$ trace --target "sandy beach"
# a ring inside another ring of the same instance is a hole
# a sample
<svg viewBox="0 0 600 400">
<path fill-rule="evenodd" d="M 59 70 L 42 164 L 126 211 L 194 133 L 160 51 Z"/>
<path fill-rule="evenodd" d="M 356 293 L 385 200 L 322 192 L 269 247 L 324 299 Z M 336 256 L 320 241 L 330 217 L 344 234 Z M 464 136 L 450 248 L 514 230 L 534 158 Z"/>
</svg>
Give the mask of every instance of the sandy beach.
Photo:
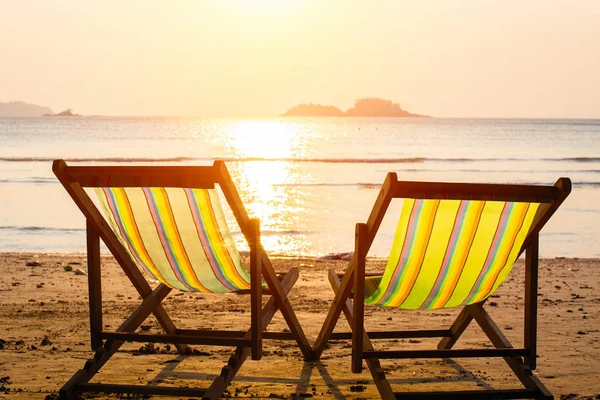
<svg viewBox="0 0 600 400">
<path fill-rule="evenodd" d="M 87 296 L 87 275 L 75 273 L 86 270 L 85 254 L 0 253 L 0 399 L 54 399 L 59 388 L 93 355 L 89 345 L 89 327 Z M 539 358 L 536 373 L 557 399 L 600 399 L 600 259 L 552 259 L 540 261 L 540 280 L 538 347 Z M 367 369 L 361 374 L 351 374 L 349 341 L 333 341 L 319 362 L 304 362 L 293 342 L 265 341 L 265 351 L 262 361 L 247 360 L 226 393 L 229 397 L 248 398 L 283 398 L 372 399 L 380 398 Z M 155 384 L 187 386 L 203 386 L 221 370 L 233 350 L 220 347 L 194 347 L 200 352 L 195 356 L 182 356 L 163 344 L 151 347 L 127 343 L 102 369 L 96 380 L 108 383 Z M 446 361 L 439 360 L 381 361 L 395 390 L 412 391 L 520 387 L 503 361 L 471 360 Z M 273 259 L 277 271 L 284 271 L 293 266 L 300 266 L 300 277 L 289 298 L 309 339 L 313 342 L 322 324 L 333 295 L 326 278 L 326 270 L 331 267 L 342 272 L 348 261 L 309 258 Z M 191 328 L 209 326 L 218 329 L 247 327 L 249 322 L 248 296 L 173 293 L 163 303 L 178 327 Z M 103 263 L 104 324 L 106 328 L 116 328 L 139 303 L 139 297 L 112 257 L 104 256 Z M 522 286 L 523 266 L 520 260 L 511 276 L 488 303 L 487 309 L 514 345 L 522 343 Z M 366 327 L 444 328 L 450 325 L 458 310 L 443 310 L 431 312 L 406 311 L 367 307 Z M 475 325 L 471 325 L 457 347 L 491 346 Z M 427 340 L 400 340 L 380 343 L 381 348 L 431 348 L 434 343 Z M 161 334 L 159 326 L 152 317 L 143 324 L 144 331 Z M 285 328 L 283 319 L 278 313 L 268 329 L 279 332 Z M 382 260 L 372 260 L 367 267 L 372 270 L 382 270 Z M 345 320 L 340 320 L 337 331 L 349 330 Z M 101 399 L 117 396 L 96 396 Z"/>
</svg>

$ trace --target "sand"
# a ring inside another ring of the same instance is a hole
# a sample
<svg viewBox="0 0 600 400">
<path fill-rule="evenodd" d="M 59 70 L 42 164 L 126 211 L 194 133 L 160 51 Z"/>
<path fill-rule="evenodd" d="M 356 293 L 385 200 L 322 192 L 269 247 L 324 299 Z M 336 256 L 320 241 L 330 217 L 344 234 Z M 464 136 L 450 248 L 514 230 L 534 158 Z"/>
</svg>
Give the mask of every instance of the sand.
<svg viewBox="0 0 600 400">
<path fill-rule="evenodd" d="M 53 399 L 64 382 L 90 358 L 87 292 L 87 276 L 75 274 L 76 269 L 86 270 L 85 254 L 0 253 L 0 399 Z M 600 259 L 553 259 L 540 262 L 540 281 L 538 346 L 539 356 L 536 374 L 557 398 L 600 398 Z M 320 362 L 304 362 L 293 342 L 265 341 L 264 358 L 259 361 L 247 360 L 226 393 L 234 398 L 286 398 L 369 399 L 380 398 L 367 369 L 361 374 L 351 374 L 349 341 L 336 341 L 330 344 Z M 197 356 L 183 356 L 161 344 L 148 353 L 141 344 L 126 344 L 105 366 L 94 380 L 109 383 L 123 383 L 204 386 L 223 366 L 231 353 L 230 348 L 196 347 L 201 353 Z M 520 387 L 502 360 L 471 359 L 446 362 L 442 360 L 382 361 L 394 389 L 406 391 Z M 310 341 L 315 341 L 333 296 L 326 278 L 326 269 L 333 267 L 342 272 L 348 261 L 307 258 L 273 259 L 276 270 L 284 271 L 293 266 L 300 266 L 300 278 L 291 293 L 290 300 Z M 249 326 L 248 296 L 172 293 L 164 302 L 166 309 L 179 327 L 241 328 Z M 487 309 L 514 345 L 522 344 L 522 288 L 523 264 L 519 262 L 509 279 L 488 302 Z M 139 297 L 121 270 L 110 256 L 103 258 L 104 323 L 106 328 L 116 328 L 139 303 Z M 431 329 L 448 327 L 459 311 L 453 310 L 422 312 L 366 307 L 366 327 Z M 458 347 L 491 346 L 480 330 L 473 323 L 458 343 Z M 400 340 L 379 344 L 380 348 L 424 348 L 435 346 L 431 340 Z M 161 333 L 160 327 L 152 317 L 142 325 L 147 332 Z M 283 319 L 278 313 L 268 330 L 280 331 L 286 328 Z M 369 262 L 369 268 L 374 270 L 383 268 L 382 260 Z M 346 320 L 340 320 L 337 330 L 347 330 Z M 117 396 L 101 395 L 94 398 L 113 399 Z"/>
</svg>

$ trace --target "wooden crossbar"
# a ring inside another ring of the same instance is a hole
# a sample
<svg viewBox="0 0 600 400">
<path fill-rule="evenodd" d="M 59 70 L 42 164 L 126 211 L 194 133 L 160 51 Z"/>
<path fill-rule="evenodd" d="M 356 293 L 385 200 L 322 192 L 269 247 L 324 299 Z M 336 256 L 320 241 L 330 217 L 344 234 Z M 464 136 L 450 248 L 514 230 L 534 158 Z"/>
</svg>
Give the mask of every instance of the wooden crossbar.
<svg viewBox="0 0 600 400">
<path fill-rule="evenodd" d="M 426 338 L 447 337 L 451 336 L 451 331 L 448 329 L 441 329 L 439 330 L 426 330 L 404 331 L 376 331 L 368 333 L 370 339 L 395 339 L 418 338 Z M 330 338 L 334 340 L 347 340 L 352 338 L 352 332 L 333 332 Z"/>
<path fill-rule="evenodd" d="M 84 166 L 66 166 L 65 171 L 72 183 L 78 183 L 83 187 L 178 187 L 207 189 L 214 188 L 214 183 L 219 181 L 219 171 L 213 166 L 190 167 L 184 166 L 104 166 L 100 167 Z"/>
<path fill-rule="evenodd" d="M 177 334 L 181 335 L 185 335 L 203 337 L 217 337 L 240 338 L 244 337 L 247 333 L 247 331 L 214 330 L 205 330 L 207 331 L 188 329 L 177 329 Z M 263 339 L 286 340 L 294 340 L 294 335 L 290 332 L 274 332 L 262 331 Z"/>
<path fill-rule="evenodd" d="M 553 201 L 560 196 L 560 192 L 558 188 L 554 186 L 528 185 L 462 183 L 397 181 L 393 185 L 392 196 L 396 198 L 435 199 L 474 200 L 500 201 L 513 202 L 527 202 L 548 203 Z"/>
<path fill-rule="evenodd" d="M 123 332 L 113 332 L 103 331 L 100 336 L 104 339 L 115 340 L 129 342 L 167 343 L 174 344 L 184 344 L 227 346 L 246 346 L 250 345 L 251 341 L 233 337 L 206 336 L 180 335 L 139 334 Z"/>
<path fill-rule="evenodd" d="M 407 350 L 367 351 L 363 351 L 363 358 L 380 358 L 393 359 L 416 358 L 467 358 L 490 357 L 509 357 L 524 356 L 528 354 L 528 349 L 516 349 L 512 348 L 502 349 L 497 348 L 495 349 L 462 349 L 440 350 Z"/>
</svg>

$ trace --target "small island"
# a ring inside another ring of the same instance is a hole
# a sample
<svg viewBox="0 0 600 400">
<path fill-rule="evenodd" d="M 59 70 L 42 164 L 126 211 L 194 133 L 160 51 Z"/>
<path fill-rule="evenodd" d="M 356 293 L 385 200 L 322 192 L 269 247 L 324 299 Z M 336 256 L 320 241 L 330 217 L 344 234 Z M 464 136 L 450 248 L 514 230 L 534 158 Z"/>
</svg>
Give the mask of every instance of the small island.
<svg viewBox="0 0 600 400">
<path fill-rule="evenodd" d="M 61 112 L 54 114 L 51 113 L 43 114 L 44 117 L 78 117 L 82 115 L 73 113 L 71 108 L 69 108 Z"/>
<path fill-rule="evenodd" d="M 47 107 L 34 104 L 26 103 L 22 101 L 13 101 L 5 103 L 0 102 L 0 117 L 38 117 L 45 113 L 52 113 L 51 109 Z"/>
<path fill-rule="evenodd" d="M 411 113 L 402 109 L 398 103 L 394 103 L 389 100 L 377 98 L 364 98 L 356 100 L 354 107 L 350 108 L 345 112 L 334 106 L 327 106 L 316 104 L 301 104 L 293 107 L 281 116 L 335 116 L 358 117 L 428 117 L 430 116 Z"/>
</svg>

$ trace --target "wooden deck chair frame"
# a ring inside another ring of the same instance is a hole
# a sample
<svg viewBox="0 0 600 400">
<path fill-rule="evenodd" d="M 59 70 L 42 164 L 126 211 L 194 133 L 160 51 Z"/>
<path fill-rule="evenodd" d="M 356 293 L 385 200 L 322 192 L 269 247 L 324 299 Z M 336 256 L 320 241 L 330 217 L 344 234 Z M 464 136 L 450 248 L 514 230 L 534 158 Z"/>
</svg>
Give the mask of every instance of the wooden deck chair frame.
<svg viewBox="0 0 600 400">
<path fill-rule="evenodd" d="M 398 181 L 395 173 L 388 174 L 366 224 L 360 223 L 356 225 L 355 253 L 342 277 L 331 268 L 328 278 L 335 292 L 335 297 L 322 328 L 313 347 L 314 357 L 319 359 L 329 339 L 352 339 L 352 372 L 361 372 L 364 359 L 383 399 L 401 398 L 420 399 L 441 398 L 460 399 L 533 398 L 552 399 L 552 395 L 532 372 L 536 368 L 537 346 L 537 313 L 539 232 L 571 191 L 571 181 L 567 178 L 561 178 L 552 186 L 453 183 L 411 182 Z M 536 202 L 540 203 L 529 232 L 518 254 L 525 252 L 524 343 L 523 348 L 514 348 L 484 308 L 485 301 L 465 306 L 449 329 L 375 332 L 366 332 L 364 328 L 365 268 L 365 259 L 390 203 L 395 198 L 478 200 Z M 457 358 L 462 357 L 502 357 L 523 385 L 525 389 L 451 391 L 447 392 L 393 392 L 380 363 L 379 358 L 403 359 L 408 358 Z M 427 337 L 442 337 L 436 349 L 427 350 L 376 351 L 370 339 L 426 338 Z M 490 349 L 451 349 L 474 319 L 496 348 Z M 333 332 L 342 310 L 352 330 L 351 333 Z"/>
<path fill-rule="evenodd" d="M 127 393 L 155 395 L 190 396 L 214 399 L 219 398 L 249 355 L 256 360 L 262 357 L 262 339 L 295 340 L 305 358 L 310 360 L 312 352 L 307 339 L 287 298 L 289 292 L 298 278 L 298 268 L 293 268 L 284 275 L 277 275 L 260 241 L 259 219 L 250 219 L 227 169 L 223 161 L 215 161 L 212 166 L 189 167 L 185 166 L 68 166 L 64 160 L 55 160 L 52 170 L 86 218 L 91 347 L 96 353 L 60 390 L 60 398 L 73 400 L 78 392 Z M 219 185 L 250 247 L 250 289 L 239 294 L 250 294 L 250 329 L 246 331 L 226 331 L 178 329 L 160 303 L 172 289 L 161 283 L 153 290 L 84 189 L 88 187 L 166 187 L 211 189 Z M 126 342 L 173 343 L 180 353 L 190 353 L 189 345 L 212 345 L 237 347 L 226 365 L 208 388 L 181 388 L 171 387 L 88 383 L 92 378 L 119 348 Z M 104 242 L 143 300 L 137 309 L 114 331 L 103 331 L 102 312 L 100 239 Z M 134 333 L 150 314 L 154 315 L 166 334 L 160 335 Z M 279 308 L 291 332 L 264 332 L 267 326 Z M 271 296 L 262 309 L 262 294 Z M 262 278 L 268 286 L 262 289 Z"/>
</svg>

